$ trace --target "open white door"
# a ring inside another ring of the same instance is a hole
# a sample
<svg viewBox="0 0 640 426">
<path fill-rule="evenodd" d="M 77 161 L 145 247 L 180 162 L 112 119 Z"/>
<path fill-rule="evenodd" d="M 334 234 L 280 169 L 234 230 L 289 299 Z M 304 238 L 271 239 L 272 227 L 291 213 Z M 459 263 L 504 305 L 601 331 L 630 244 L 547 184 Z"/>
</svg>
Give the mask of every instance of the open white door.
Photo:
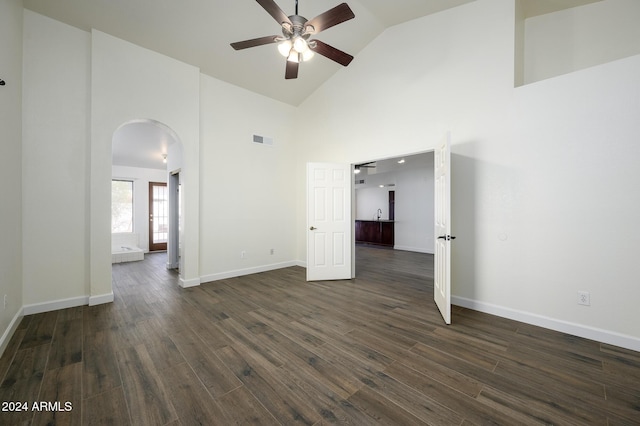
<svg viewBox="0 0 640 426">
<path fill-rule="evenodd" d="M 434 299 L 441 313 L 446 324 L 451 324 L 450 267 L 450 243 L 455 237 L 451 237 L 450 208 L 450 136 L 448 133 L 446 138 L 440 146 L 435 151 L 435 222 L 435 233 L 437 237 L 435 241 L 434 278 Z"/>
<path fill-rule="evenodd" d="M 352 278 L 351 257 L 352 244 L 351 239 L 351 167 L 347 164 L 319 163 L 308 163 L 307 168 L 307 281 L 348 279 Z"/>
</svg>

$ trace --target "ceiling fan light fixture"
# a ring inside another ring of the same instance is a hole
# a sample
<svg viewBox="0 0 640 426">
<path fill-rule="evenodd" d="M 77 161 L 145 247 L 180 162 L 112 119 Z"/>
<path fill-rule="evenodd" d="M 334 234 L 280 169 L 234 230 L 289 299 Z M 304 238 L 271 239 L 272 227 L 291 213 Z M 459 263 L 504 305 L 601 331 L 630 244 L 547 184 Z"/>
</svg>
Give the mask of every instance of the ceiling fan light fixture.
<svg viewBox="0 0 640 426">
<path fill-rule="evenodd" d="M 305 53 L 308 49 L 309 51 L 309 47 L 306 40 L 304 38 L 300 37 L 296 37 L 293 42 L 293 49 L 299 53 Z"/>
<path fill-rule="evenodd" d="M 231 43 L 231 47 L 236 50 L 240 50 L 275 43 L 280 54 L 286 58 L 287 64 L 285 71 L 285 80 L 296 79 L 298 75 L 298 63 L 310 60 L 316 53 L 329 59 L 343 66 L 347 66 L 353 60 L 352 56 L 319 40 L 311 40 L 310 38 L 323 31 L 354 18 L 354 13 L 346 3 L 342 3 L 335 7 L 309 20 L 298 14 L 298 0 L 295 0 L 295 14 L 289 16 L 276 4 L 276 0 L 257 0 L 258 4 L 273 18 L 277 21 L 281 28 L 282 35 L 267 36 Z"/>
<path fill-rule="evenodd" d="M 307 61 L 313 58 L 314 54 L 315 55 L 313 51 L 309 49 L 302 53 L 302 57 L 303 61 Z"/>
<path fill-rule="evenodd" d="M 286 61 L 298 63 L 300 62 L 300 54 L 293 49 L 292 49 Z"/>
<path fill-rule="evenodd" d="M 290 54 L 292 46 L 292 44 L 290 40 L 286 40 L 278 44 L 278 49 L 281 55 L 287 58 Z"/>
</svg>

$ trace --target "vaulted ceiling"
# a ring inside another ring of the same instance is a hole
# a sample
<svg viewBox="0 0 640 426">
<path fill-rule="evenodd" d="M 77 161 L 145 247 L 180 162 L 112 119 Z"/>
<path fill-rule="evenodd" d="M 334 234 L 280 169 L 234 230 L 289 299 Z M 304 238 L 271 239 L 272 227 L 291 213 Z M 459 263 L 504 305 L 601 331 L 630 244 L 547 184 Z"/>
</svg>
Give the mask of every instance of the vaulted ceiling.
<svg viewBox="0 0 640 426">
<path fill-rule="evenodd" d="M 274 44 L 234 52 L 229 43 L 238 41 L 281 33 L 278 24 L 255 0 L 23 0 L 26 8 L 78 28 L 89 31 L 93 28 L 197 67 L 205 74 L 292 105 L 298 105 L 343 66 L 318 55 L 309 62 L 301 64 L 297 80 L 284 80 L 285 59 L 279 55 Z M 347 0 L 356 18 L 322 32 L 317 38 L 358 58 L 356 54 L 388 27 L 475 1 L 468 0 Z M 526 16 L 532 16 L 599 0 L 513 0 L 523 2 Z M 299 0 L 299 14 L 310 19 L 339 4 L 341 0 Z M 275 0 L 286 14 L 294 14 L 296 0 Z"/>
<path fill-rule="evenodd" d="M 269 35 L 281 35 L 281 30 L 277 22 L 254 0 L 30 0 L 23 0 L 26 8 L 87 31 L 93 28 L 200 68 L 201 72 L 219 79 L 292 105 L 299 104 L 343 66 L 318 55 L 311 61 L 300 65 L 299 79 L 284 81 L 285 59 L 279 55 L 275 44 L 238 51 L 233 50 L 229 43 Z M 357 57 L 357 53 L 387 27 L 473 1 L 468 0 L 346 0 L 357 18 L 322 32 L 317 38 Z M 299 0 L 299 14 L 310 19 L 339 4 L 342 0 Z M 295 0 L 275 0 L 285 14 L 294 15 Z"/>
<path fill-rule="evenodd" d="M 301 64 L 297 80 L 285 80 L 285 59 L 278 52 L 274 44 L 237 51 L 230 47 L 230 43 L 264 36 L 282 34 L 278 23 L 254 0 L 23 0 L 25 8 L 86 31 L 98 30 L 197 67 L 205 74 L 268 97 L 293 105 L 298 105 L 334 74 L 351 70 L 317 54 L 310 62 Z M 358 53 L 388 27 L 469 3 L 477 0 L 345 0 L 355 14 L 355 18 L 322 32 L 317 38 L 358 58 Z M 159 153 L 166 152 L 168 141 L 156 134 L 158 130 L 148 123 L 137 123 L 122 130 L 114 147 L 114 164 L 154 168 L 164 168 Z M 525 17 L 540 15 L 601 0 L 513 0 L 520 2 Z M 342 0 L 298 0 L 299 14 L 310 19 L 338 5 Z M 295 14 L 295 0 L 274 0 L 286 14 Z"/>
</svg>

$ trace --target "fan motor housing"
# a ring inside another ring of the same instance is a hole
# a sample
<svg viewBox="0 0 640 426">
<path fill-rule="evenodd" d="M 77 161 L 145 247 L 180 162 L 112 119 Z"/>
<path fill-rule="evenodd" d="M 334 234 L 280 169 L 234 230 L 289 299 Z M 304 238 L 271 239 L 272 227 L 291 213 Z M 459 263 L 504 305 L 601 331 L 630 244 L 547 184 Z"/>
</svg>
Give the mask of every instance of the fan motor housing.
<svg viewBox="0 0 640 426">
<path fill-rule="evenodd" d="M 305 34 L 307 19 L 299 15 L 292 15 L 288 17 L 292 25 L 291 29 L 287 28 L 288 26 L 286 22 L 282 25 L 283 31 L 284 36 L 300 36 L 306 39 L 311 35 L 309 34 Z"/>
</svg>

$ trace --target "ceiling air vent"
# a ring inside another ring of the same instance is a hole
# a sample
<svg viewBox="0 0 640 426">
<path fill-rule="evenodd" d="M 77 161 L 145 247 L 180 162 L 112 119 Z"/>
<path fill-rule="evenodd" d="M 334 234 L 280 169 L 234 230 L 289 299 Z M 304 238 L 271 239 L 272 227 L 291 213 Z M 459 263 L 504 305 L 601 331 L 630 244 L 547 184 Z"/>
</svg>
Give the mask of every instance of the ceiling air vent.
<svg viewBox="0 0 640 426">
<path fill-rule="evenodd" d="M 273 145 L 273 138 L 266 137 L 254 134 L 253 137 L 253 142 L 255 143 L 267 145 Z"/>
</svg>

